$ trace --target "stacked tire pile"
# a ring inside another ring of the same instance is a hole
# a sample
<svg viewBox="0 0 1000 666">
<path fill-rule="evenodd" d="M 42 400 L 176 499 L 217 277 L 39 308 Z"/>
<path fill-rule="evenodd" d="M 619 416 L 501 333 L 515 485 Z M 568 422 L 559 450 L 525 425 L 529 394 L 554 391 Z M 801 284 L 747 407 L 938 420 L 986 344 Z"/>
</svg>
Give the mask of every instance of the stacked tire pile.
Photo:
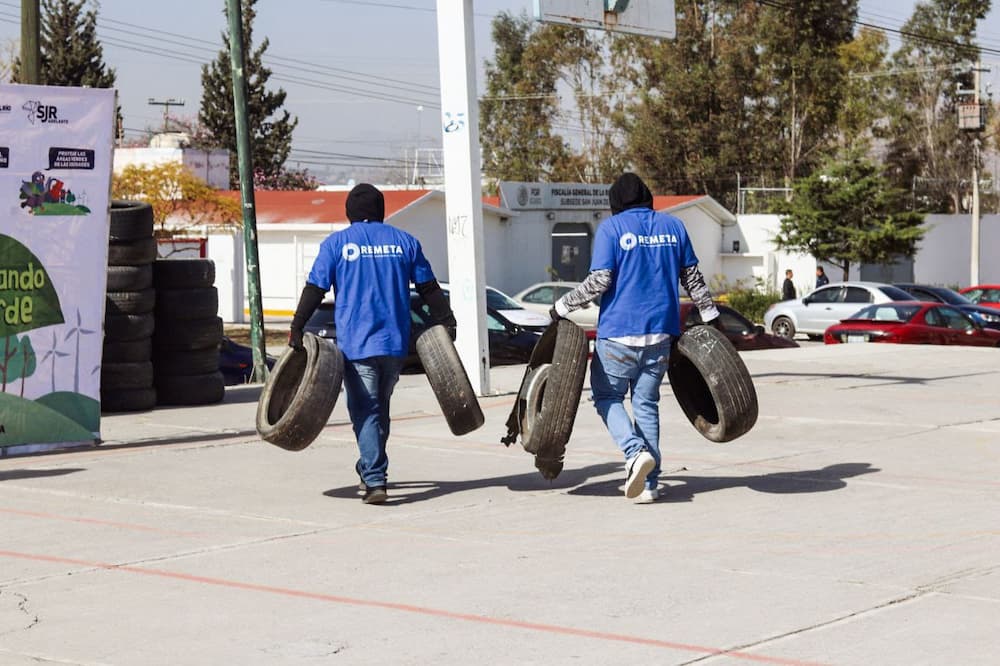
<svg viewBox="0 0 1000 666">
<path fill-rule="evenodd" d="M 155 298 L 152 266 L 157 254 L 156 242 L 153 236 L 153 210 L 148 204 L 128 201 L 111 201 L 104 336 L 100 391 L 102 411 L 113 412 L 147 410 L 156 405 L 157 398 L 153 383 L 153 367 L 151 359 Z"/>
<path fill-rule="evenodd" d="M 199 405 L 216 403 L 224 399 L 225 387 L 224 380 L 219 368 L 219 348 L 223 333 L 222 319 L 218 316 L 218 293 L 214 285 L 215 275 L 214 262 L 204 259 L 161 259 L 153 263 L 153 284 L 156 291 L 155 318 L 155 330 L 153 338 L 153 373 L 158 405 Z"/>
</svg>

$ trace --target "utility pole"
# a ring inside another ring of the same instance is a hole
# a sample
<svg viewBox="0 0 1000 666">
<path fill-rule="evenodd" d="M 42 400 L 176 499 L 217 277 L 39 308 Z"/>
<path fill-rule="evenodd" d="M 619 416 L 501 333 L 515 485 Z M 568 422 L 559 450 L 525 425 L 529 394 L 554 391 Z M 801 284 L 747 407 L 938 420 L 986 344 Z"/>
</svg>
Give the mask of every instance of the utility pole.
<svg viewBox="0 0 1000 666">
<path fill-rule="evenodd" d="M 21 11 L 22 15 L 21 28 L 21 82 L 27 84 L 41 84 L 40 29 L 40 10 L 39 0 L 22 0 Z"/>
<path fill-rule="evenodd" d="M 173 106 L 185 106 L 185 100 L 178 100 L 174 98 L 170 98 L 165 100 L 158 100 L 154 98 L 148 98 L 148 105 L 159 105 L 164 107 L 163 116 L 163 131 L 165 134 L 168 130 L 169 107 Z"/>
<path fill-rule="evenodd" d="M 972 191 L 971 221 L 970 274 L 970 286 L 978 285 L 980 281 L 980 252 L 981 230 L 979 186 L 980 135 L 984 128 L 984 115 L 980 97 L 980 76 L 982 71 L 981 64 L 978 60 L 972 67 L 973 79 L 973 90 L 958 90 L 958 95 L 970 95 L 974 101 L 967 103 L 959 104 L 959 129 L 976 133 L 973 140 Z"/>
</svg>

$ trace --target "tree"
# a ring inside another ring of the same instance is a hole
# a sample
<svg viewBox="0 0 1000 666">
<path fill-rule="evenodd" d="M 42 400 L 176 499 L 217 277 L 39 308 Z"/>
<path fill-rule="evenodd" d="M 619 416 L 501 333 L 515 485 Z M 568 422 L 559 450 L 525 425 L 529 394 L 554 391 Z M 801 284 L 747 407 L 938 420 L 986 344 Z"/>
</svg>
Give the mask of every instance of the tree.
<svg viewBox="0 0 1000 666">
<path fill-rule="evenodd" d="M 266 37 L 256 49 L 252 49 L 252 31 L 256 0 L 241 0 L 245 59 L 244 74 L 247 85 L 247 118 L 253 150 L 253 168 L 269 175 L 278 174 L 282 169 L 291 149 L 292 134 L 299 121 L 282 108 L 286 98 L 286 92 L 280 88 L 276 91 L 268 91 L 267 84 L 272 72 L 263 65 L 263 55 L 270 43 Z M 228 29 L 222 35 L 224 44 L 215 61 L 202 67 L 202 81 L 203 93 L 198 119 L 222 148 L 228 148 L 230 152 L 230 179 L 234 186 L 239 183 L 238 159 Z"/>
<path fill-rule="evenodd" d="M 906 210 L 905 191 L 893 188 L 878 166 L 855 154 L 840 160 L 831 160 L 809 176 L 796 181 L 791 199 L 779 205 L 779 213 L 783 214 L 779 231 L 774 240 L 776 248 L 810 254 L 818 261 L 840 267 L 846 281 L 851 263 L 890 263 L 900 256 L 912 257 L 923 234 L 923 215 Z"/>
<path fill-rule="evenodd" d="M 35 372 L 37 364 L 36 357 L 29 337 L 25 335 L 20 338 L 14 335 L 3 338 L 2 352 L 0 352 L 0 379 L 2 383 L 0 391 L 6 392 L 8 383 L 21 378 L 20 394 L 23 398 L 25 379 Z"/>
<path fill-rule="evenodd" d="M 103 49 L 97 37 L 97 14 L 96 3 L 86 10 L 87 0 L 42 0 L 41 7 L 39 46 L 41 56 L 40 83 L 45 85 L 108 88 L 114 87 L 116 79 L 115 70 L 107 67 L 103 60 Z M 20 58 L 14 61 L 13 80 L 20 82 Z"/>
<path fill-rule="evenodd" d="M 859 151 L 870 152 L 875 139 L 885 133 L 882 121 L 886 116 L 887 106 L 887 88 L 890 78 L 884 71 L 888 50 L 888 40 L 883 32 L 864 26 L 852 41 L 841 45 L 838 49 L 838 56 L 845 75 L 842 99 L 837 115 L 838 147 L 841 152 Z"/>
<path fill-rule="evenodd" d="M 152 205 L 154 222 L 158 227 L 156 236 L 167 237 L 183 233 L 187 227 L 205 226 L 225 228 L 238 228 L 241 224 L 242 216 L 239 202 L 223 195 L 193 174 L 178 161 L 155 165 L 129 165 L 113 177 L 112 184 L 112 194 L 114 198 L 144 201 Z"/>
</svg>

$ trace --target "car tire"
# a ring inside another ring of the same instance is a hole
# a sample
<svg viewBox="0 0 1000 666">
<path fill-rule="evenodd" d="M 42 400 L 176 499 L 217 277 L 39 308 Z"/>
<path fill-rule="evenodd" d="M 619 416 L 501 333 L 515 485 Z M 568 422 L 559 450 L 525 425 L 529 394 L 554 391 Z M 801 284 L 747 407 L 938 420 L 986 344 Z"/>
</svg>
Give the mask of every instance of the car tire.
<svg viewBox="0 0 1000 666">
<path fill-rule="evenodd" d="M 108 266 L 133 266 L 153 263 L 157 256 L 157 243 L 155 239 L 150 237 L 132 241 L 110 241 L 108 249 Z"/>
<path fill-rule="evenodd" d="M 104 327 L 105 341 L 112 341 L 116 342 L 138 340 L 148 338 L 153 335 L 155 323 L 154 317 L 152 313 L 134 315 L 130 314 L 118 315 L 106 313 Z"/>
<path fill-rule="evenodd" d="M 695 326 L 684 332 L 673 347 L 668 366 L 668 375 L 674 395 L 686 417 L 703 436 L 713 442 L 727 442 L 743 435 L 753 427 L 758 417 L 758 401 L 752 379 L 741 357 L 726 337 L 711 326 Z"/>
<path fill-rule="evenodd" d="M 447 329 L 444 325 L 434 325 L 425 330 L 416 340 L 415 346 L 426 376 L 437 399 L 439 405 L 452 433 L 459 436 L 473 431 L 484 425 L 485 419 L 474 390 Z"/>
<path fill-rule="evenodd" d="M 126 291 L 114 292 L 110 291 L 106 293 L 106 312 L 113 315 L 132 314 L 144 314 L 153 311 L 156 300 L 156 292 L 151 288 L 134 291 Z"/>
<path fill-rule="evenodd" d="M 222 339 L 223 333 L 223 323 L 220 317 L 210 317 L 212 318 L 179 320 L 157 319 L 153 339 L 154 348 L 158 351 L 172 350 L 177 351 L 217 348 Z"/>
<path fill-rule="evenodd" d="M 155 378 L 155 387 L 157 395 L 157 405 L 201 405 L 218 403 L 224 399 L 225 391 L 224 379 L 221 372 L 216 371 L 198 375 L 165 375 L 159 372 Z"/>
<path fill-rule="evenodd" d="M 263 440 L 288 451 L 299 451 L 309 446 L 326 426 L 340 393 L 344 370 L 343 356 L 335 343 L 306 332 L 303 339 L 303 350 L 290 349 L 283 353 L 271 371 L 261 393 L 256 414 L 256 429 Z"/>
<path fill-rule="evenodd" d="M 790 318 L 785 316 L 778 316 L 772 323 L 771 330 L 774 335 L 790 340 L 793 339 L 796 333 L 796 329 L 794 324 Z"/>
<path fill-rule="evenodd" d="M 148 264 L 137 266 L 117 266 L 109 265 L 107 269 L 106 292 L 112 292 L 139 291 L 151 287 L 153 283 L 152 265 Z"/>
<path fill-rule="evenodd" d="M 152 388 L 133 389 L 123 390 L 107 389 L 102 386 L 100 393 L 100 408 L 102 412 L 128 412 L 149 410 L 155 407 L 157 399 L 156 391 Z"/>
<path fill-rule="evenodd" d="M 205 319 L 215 317 L 218 313 L 218 293 L 216 287 L 207 287 L 176 289 L 161 288 L 157 289 L 156 313 L 158 318 L 176 320 Z"/>
<path fill-rule="evenodd" d="M 111 390 L 141 389 L 151 387 L 153 383 L 153 367 L 150 361 L 140 362 L 103 363 L 101 367 L 101 386 Z"/>
<path fill-rule="evenodd" d="M 525 405 L 521 419 L 521 432 L 526 441 L 534 426 L 541 412 L 542 404 L 550 370 L 552 364 L 546 363 L 529 370 L 523 394 Z"/>
<path fill-rule="evenodd" d="M 149 203 L 125 200 L 112 200 L 110 207 L 110 219 L 109 238 L 113 241 L 129 241 L 152 237 L 154 226 L 153 209 Z"/>
<path fill-rule="evenodd" d="M 212 287 L 215 281 L 215 268 L 213 260 L 203 259 L 163 259 L 153 262 L 153 277 L 154 285 L 159 289 L 190 289 Z"/>
<path fill-rule="evenodd" d="M 129 363 L 150 361 L 152 351 L 152 340 L 148 337 L 143 339 L 123 341 L 106 340 L 103 346 L 102 357 L 102 363 Z"/>
<path fill-rule="evenodd" d="M 155 377 L 170 376 L 205 375 L 219 371 L 219 351 L 217 347 L 189 350 L 168 350 L 164 351 L 158 350 L 153 357 Z"/>
</svg>

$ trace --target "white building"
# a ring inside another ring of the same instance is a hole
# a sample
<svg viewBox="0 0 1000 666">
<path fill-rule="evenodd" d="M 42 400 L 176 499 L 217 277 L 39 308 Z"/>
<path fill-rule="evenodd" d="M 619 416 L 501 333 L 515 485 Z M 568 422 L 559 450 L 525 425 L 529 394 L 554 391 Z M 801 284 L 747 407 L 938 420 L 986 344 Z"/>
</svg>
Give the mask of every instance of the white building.
<svg viewBox="0 0 1000 666">
<path fill-rule="evenodd" d="M 170 163 L 181 163 L 192 173 L 215 189 L 229 189 L 229 151 L 225 149 L 214 149 L 208 150 L 185 147 L 178 145 L 168 145 L 161 147 L 135 148 L 118 148 L 114 150 L 113 172 L 118 174 L 128 165 L 145 166 L 152 166 Z"/>
</svg>

